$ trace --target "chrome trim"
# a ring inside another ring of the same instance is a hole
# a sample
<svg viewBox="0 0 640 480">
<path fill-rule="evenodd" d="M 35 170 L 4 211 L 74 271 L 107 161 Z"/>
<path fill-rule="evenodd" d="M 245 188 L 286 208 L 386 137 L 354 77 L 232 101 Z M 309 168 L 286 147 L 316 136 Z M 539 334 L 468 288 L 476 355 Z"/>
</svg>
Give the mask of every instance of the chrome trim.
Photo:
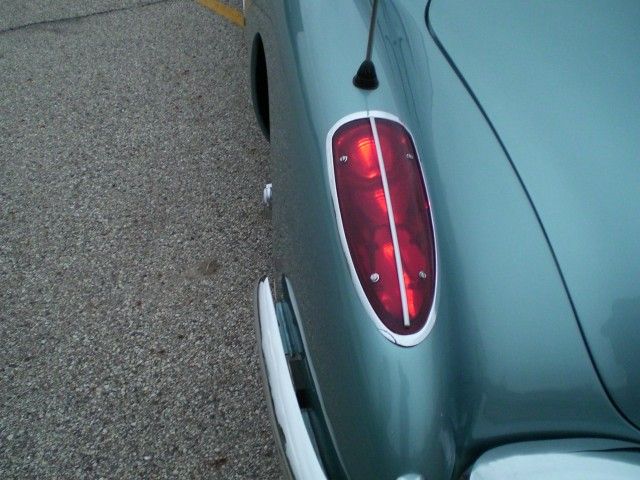
<svg viewBox="0 0 640 480">
<path fill-rule="evenodd" d="M 326 476 L 313 446 L 313 442 L 305 425 L 290 374 L 281 337 L 274 303 L 268 277 L 264 277 L 258 284 L 257 290 L 256 323 L 259 340 L 259 352 L 265 378 L 265 386 L 270 402 L 270 412 L 273 416 L 273 426 L 278 426 L 283 435 L 279 434 L 278 428 L 273 429 L 289 473 L 297 480 L 326 480 Z"/>
<path fill-rule="evenodd" d="M 346 471 L 345 464 L 338 447 L 334 430 L 330 420 L 326 413 L 327 411 L 318 379 L 316 375 L 313 360 L 310 355 L 305 355 L 313 383 L 316 389 L 316 393 L 330 438 L 335 450 L 339 462 L 343 471 Z M 298 321 L 300 335 L 305 353 L 310 351 L 302 324 L 302 319 L 292 283 L 288 277 L 284 276 L 284 281 L 286 286 L 287 294 L 294 317 Z"/>
<path fill-rule="evenodd" d="M 263 196 L 262 201 L 265 206 L 269 207 L 271 206 L 272 198 L 272 183 L 267 183 L 264 188 L 263 191 Z"/>
<path fill-rule="evenodd" d="M 438 239 L 433 210 L 431 208 L 431 218 L 434 238 L 435 264 L 435 281 L 433 302 L 426 322 L 423 328 L 414 334 L 404 335 L 397 334 L 388 329 L 379 318 L 369 301 L 358 278 L 348 246 L 340 212 L 333 164 L 332 145 L 332 140 L 335 133 L 341 126 L 351 121 L 366 118 L 378 118 L 390 120 L 398 123 L 404 127 L 409 134 L 418 154 L 418 147 L 409 128 L 397 117 L 386 112 L 372 110 L 359 112 L 347 115 L 336 122 L 327 133 L 326 144 L 326 151 L 329 179 L 328 183 L 330 190 L 338 232 L 350 273 L 357 293 L 366 311 L 380 333 L 388 340 L 400 346 L 409 347 L 417 345 L 427 337 L 435 324 L 440 293 Z M 418 164 L 431 206 L 428 186 L 421 163 L 418 157 Z"/>
<path fill-rule="evenodd" d="M 408 306 L 406 292 L 406 288 L 404 282 L 404 273 L 400 253 L 398 238 L 390 192 L 386 174 L 386 170 L 375 120 L 375 117 L 369 117 L 375 144 L 381 176 L 387 209 L 392 241 L 394 249 L 394 254 L 397 271 L 402 308 L 404 325 L 407 327 L 410 326 L 410 317 L 408 311 Z"/>
</svg>

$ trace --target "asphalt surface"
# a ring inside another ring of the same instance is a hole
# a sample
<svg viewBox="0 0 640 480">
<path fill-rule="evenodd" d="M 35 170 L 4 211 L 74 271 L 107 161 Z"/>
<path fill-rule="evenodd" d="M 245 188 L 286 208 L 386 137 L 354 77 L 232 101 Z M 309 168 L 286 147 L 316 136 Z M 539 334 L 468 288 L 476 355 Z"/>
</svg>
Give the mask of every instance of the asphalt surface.
<svg viewBox="0 0 640 480">
<path fill-rule="evenodd" d="M 281 477 L 267 415 L 255 349 L 253 306 L 255 282 L 269 268 L 270 221 L 260 202 L 263 183 L 268 180 L 268 147 L 254 121 L 247 81 L 247 58 L 241 30 L 191 1 L 150 2 L 130 0 L 66 1 L 2 0 L 0 12 L 0 478 L 238 478 L 267 479 Z"/>
</svg>

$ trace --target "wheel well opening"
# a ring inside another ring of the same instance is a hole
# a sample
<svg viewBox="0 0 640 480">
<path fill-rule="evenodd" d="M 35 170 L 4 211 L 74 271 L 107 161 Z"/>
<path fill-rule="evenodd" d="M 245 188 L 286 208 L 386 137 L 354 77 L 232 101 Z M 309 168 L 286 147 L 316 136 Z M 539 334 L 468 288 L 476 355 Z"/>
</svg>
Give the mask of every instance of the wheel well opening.
<svg viewBox="0 0 640 480">
<path fill-rule="evenodd" d="M 268 141 L 270 137 L 269 104 L 268 83 L 267 65 L 263 42 L 260 35 L 258 33 L 254 39 L 252 50 L 252 96 L 254 108 L 258 123 Z"/>
</svg>

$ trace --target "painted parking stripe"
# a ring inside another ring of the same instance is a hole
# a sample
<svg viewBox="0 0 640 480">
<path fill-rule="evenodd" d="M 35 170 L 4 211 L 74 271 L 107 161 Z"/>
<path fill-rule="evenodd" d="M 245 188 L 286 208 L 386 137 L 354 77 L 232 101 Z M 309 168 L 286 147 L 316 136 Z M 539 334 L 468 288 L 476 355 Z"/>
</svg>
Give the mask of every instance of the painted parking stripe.
<svg viewBox="0 0 640 480">
<path fill-rule="evenodd" d="M 244 27 L 245 23 L 243 12 L 226 4 L 225 4 L 218 0 L 196 0 L 199 4 L 211 10 L 215 13 L 225 18 L 231 22 L 241 27 Z"/>
</svg>

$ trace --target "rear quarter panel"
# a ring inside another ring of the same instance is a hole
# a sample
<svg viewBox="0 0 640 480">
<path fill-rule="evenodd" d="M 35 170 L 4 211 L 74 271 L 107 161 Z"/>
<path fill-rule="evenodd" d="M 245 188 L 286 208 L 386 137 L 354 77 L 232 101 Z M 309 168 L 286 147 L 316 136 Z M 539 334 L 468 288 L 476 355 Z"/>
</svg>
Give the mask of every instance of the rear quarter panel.
<svg viewBox="0 0 640 480">
<path fill-rule="evenodd" d="M 351 478 L 394 478 L 407 473 L 421 473 L 430 479 L 448 479 L 488 447 L 516 439 L 593 434 L 636 439 L 638 433 L 624 422 L 611 406 L 593 370 L 547 244 L 527 198 L 498 143 L 467 92 L 428 35 L 424 20 L 425 4 L 404 0 L 382 2 L 374 55 L 381 86 L 371 93 L 353 88 L 351 80 L 364 55 L 370 5 L 363 1 L 271 1 L 250 2 L 247 12 L 247 38 L 259 32 L 264 40 L 269 74 L 274 225 L 276 270 L 285 274 L 292 285 L 305 342 L 326 415 L 343 462 Z M 413 133 L 427 179 L 438 241 L 440 296 L 436 325 L 427 339 L 415 347 L 402 349 L 378 334 L 356 294 L 336 226 L 330 190 L 325 147 L 327 132 L 344 115 L 367 110 L 384 110 L 401 118 Z"/>
</svg>

